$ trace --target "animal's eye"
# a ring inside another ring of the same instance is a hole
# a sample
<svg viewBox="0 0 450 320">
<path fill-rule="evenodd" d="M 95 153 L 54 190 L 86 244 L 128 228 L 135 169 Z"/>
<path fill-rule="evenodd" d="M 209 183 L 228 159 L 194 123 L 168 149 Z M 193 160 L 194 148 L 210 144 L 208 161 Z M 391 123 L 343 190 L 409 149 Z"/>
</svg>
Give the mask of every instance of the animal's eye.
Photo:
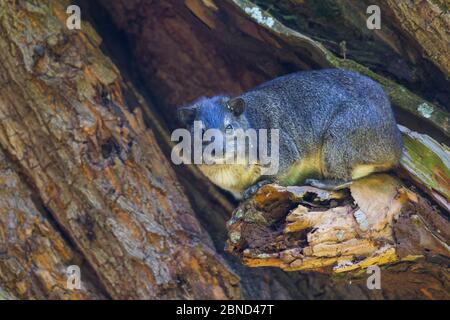
<svg viewBox="0 0 450 320">
<path fill-rule="evenodd" d="M 224 128 L 227 130 L 232 130 L 233 128 L 234 127 L 230 124 L 229 124 Z"/>
</svg>

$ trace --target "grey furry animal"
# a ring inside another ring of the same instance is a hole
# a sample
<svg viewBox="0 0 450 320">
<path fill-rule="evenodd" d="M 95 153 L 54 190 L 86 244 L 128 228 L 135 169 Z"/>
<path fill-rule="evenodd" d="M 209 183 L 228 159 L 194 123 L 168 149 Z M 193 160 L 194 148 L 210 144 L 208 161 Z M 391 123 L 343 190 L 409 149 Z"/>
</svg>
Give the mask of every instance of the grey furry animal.
<svg viewBox="0 0 450 320">
<path fill-rule="evenodd" d="M 192 129 L 193 121 L 198 120 L 203 122 L 205 129 L 214 128 L 222 131 L 239 128 L 270 129 L 280 129 L 279 150 L 279 172 L 275 175 L 262 177 L 259 165 L 229 165 L 225 164 L 199 165 L 200 170 L 213 182 L 222 188 L 231 192 L 238 198 L 249 195 L 262 185 L 269 182 L 275 182 L 282 185 L 308 184 L 317 187 L 334 190 L 346 187 L 353 181 L 374 172 L 389 170 L 398 164 L 402 151 L 402 142 L 388 98 L 380 85 L 367 77 L 357 73 L 341 69 L 326 69 L 322 70 L 299 72 L 280 77 L 265 83 L 237 97 L 218 96 L 210 98 L 201 98 L 188 107 L 179 108 L 179 120 L 188 128 Z"/>
</svg>

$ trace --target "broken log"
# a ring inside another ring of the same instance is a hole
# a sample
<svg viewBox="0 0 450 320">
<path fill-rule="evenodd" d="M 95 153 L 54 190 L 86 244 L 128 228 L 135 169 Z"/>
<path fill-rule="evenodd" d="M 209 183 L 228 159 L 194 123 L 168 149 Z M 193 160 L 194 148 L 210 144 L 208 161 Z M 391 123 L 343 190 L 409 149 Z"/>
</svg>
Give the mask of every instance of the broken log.
<svg viewBox="0 0 450 320">
<path fill-rule="evenodd" d="M 244 264 L 250 267 L 276 267 L 288 271 L 306 270 L 334 274 L 349 273 L 361 281 L 365 269 L 371 266 L 384 266 L 382 273 L 396 273 L 397 277 L 383 284 L 393 290 L 404 291 L 406 286 L 403 282 L 405 278 L 415 278 L 414 290 L 428 292 L 432 289 L 435 297 L 450 298 L 450 293 L 447 281 L 450 275 L 447 265 L 450 257 L 450 222 L 427 200 L 403 185 L 401 181 L 387 174 L 375 174 L 354 182 L 348 191 L 330 192 L 312 187 L 267 185 L 260 188 L 254 196 L 239 206 L 228 223 L 229 239 L 227 243 L 228 251 L 238 256 Z M 430 275 L 420 276 L 424 266 L 435 270 L 434 280 L 430 281 Z M 399 271 L 401 264 L 414 267 Z"/>
</svg>

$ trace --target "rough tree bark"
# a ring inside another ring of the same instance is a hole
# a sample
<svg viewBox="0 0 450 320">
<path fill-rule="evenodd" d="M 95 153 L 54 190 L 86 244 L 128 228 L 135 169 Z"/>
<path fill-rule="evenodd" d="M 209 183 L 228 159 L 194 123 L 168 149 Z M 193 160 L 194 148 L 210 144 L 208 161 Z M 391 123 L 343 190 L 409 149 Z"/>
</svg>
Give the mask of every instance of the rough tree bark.
<svg viewBox="0 0 450 320">
<path fill-rule="evenodd" d="M 440 142 L 449 140 L 448 101 L 448 55 L 438 53 L 448 48 L 448 8 L 425 1 L 411 13 L 390 0 L 380 3 L 387 27 L 373 35 L 360 28 L 365 10 L 364 2 L 337 1 L 318 8 L 310 1 L 265 1 L 227 0 L 145 1 L 141 0 L 79 1 L 84 17 L 89 17 L 96 30 L 84 19 L 82 30 L 69 31 L 65 26 L 67 0 L 19 1 L 5 0 L 0 5 L 0 298 L 64 298 L 68 299 L 143 298 L 432 298 L 449 296 L 446 254 L 448 250 L 447 220 L 439 215 L 445 211 L 427 207 L 417 215 L 428 213 L 431 221 L 439 221 L 443 234 L 439 238 L 447 247 L 434 246 L 428 255 L 419 250 L 431 249 L 417 243 L 416 229 L 399 214 L 394 215 L 402 242 L 403 257 L 422 254 L 433 259 L 403 262 L 391 260 L 383 274 L 388 285 L 378 292 L 367 290 L 362 272 L 349 272 L 331 277 L 319 266 L 311 269 L 320 273 L 285 272 L 271 268 L 250 269 L 222 250 L 228 237 L 225 225 L 237 203 L 214 187 L 193 168 L 173 168 L 168 157 L 170 151 L 169 130 L 176 127 L 173 117 L 176 108 L 202 95 L 237 94 L 271 78 L 297 70 L 336 66 L 357 70 L 374 78 L 384 85 L 391 98 L 401 123 L 412 129 L 420 128 Z M 448 204 L 448 165 L 429 160 L 424 167 L 411 151 L 409 161 L 404 163 L 402 177 L 418 186 L 443 209 Z M 67 265 L 77 264 L 82 268 L 83 288 L 77 292 L 65 287 Z M 425 144 L 420 148 L 411 137 L 410 150 L 433 150 L 448 157 L 441 144 L 412 136 Z M 353 42 L 348 39 L 346 57 L 342 56 L 342 33 L 363 31 Z M 333 14 L 337 23 L 344 22 L 341 32 L 331 32 L 325 14 Z M 413 283 L 419 278 L 417 285 L 398 286 L 399 280 Z M 267 238 L 261 237 L 252 246 L 264 245 Z M 372 52 L 363 47 L 367 42 L 376 51 Z M 399 62 L 394 66 L 385 64 L 386 60 Z M 430 46 L 429 38 L 440 45 Z M 103 36 L 105 46 L 95 30 Z M 375 251 L 365 251 L 368 257 Z"/>
<path fill-rule="evenodd" d="M 239 298 L 238 279 L 215 252 L 208 236 L 199 225 L 170 165 L 161 152 L 151 131 L 146 130 L 139 112 L 139 103 L 123 82 L 117 69 L 99 50 L 100 39 L 86 23 L 81 32 L 69 32 L 65 27 L 67 1 L 43 1 L 36 3 L 25 1 L 3 1 L 1 5 L 0 44 L 0 71 L 1 77 L 0 100 L 0 144 L 8 159 L 16 165 L 27 184 L 14 184 L 15 176 L 2 180 L 8 189 L 2 192 L 2 266 L 2 284 L 20 298 L 40 298 L 57 294 L 67 265 L 74 259 L 72 251 L 79 251 L 93 270 L 94 281 L 111 298 Z M 39 222 L 48 212 L 55 221 L 56 229 Z M 40 237 L 54 246 L 38 246 Z M 84 281 L 84 290 L 89 291 L 89 282 Z M 5 175 L 12 169 L 5 166 Z M 36 248 L 26 246 L 31 241 Z M 91 295 L 101 296 L 94 290 Z M 88 274 L 87 268 L 81 274 Z"/>
</svg>

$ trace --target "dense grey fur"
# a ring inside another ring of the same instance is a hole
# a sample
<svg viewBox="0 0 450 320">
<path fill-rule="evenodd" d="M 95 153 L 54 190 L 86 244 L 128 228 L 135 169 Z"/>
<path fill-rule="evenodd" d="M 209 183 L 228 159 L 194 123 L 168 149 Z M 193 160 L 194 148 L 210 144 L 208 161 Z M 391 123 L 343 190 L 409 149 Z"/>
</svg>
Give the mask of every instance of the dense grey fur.
<svg viewBox="0 0 450 320">
<path fill-rule="evenodd" d="M 239 96 L 245 101 L 245 111 L 239 116 L 233 116 L 233 124 L 235 128 L 280 129 L 280 175 L 303 159 L 315 154 L 320 155 L 317 167 L 321 179 L 351 181 L 353 168 L 360 165 L 380 165 L 380 170 L 386 170 L 396 165 L 401 155 L 402 145 L 401 139 L 388 98 L 380 85 L 372 80 L 355 72 L 339 69 L 327 69 L 323 70 L 300 72 L 280 77 L 265 83 Z M 196 110 L 195 120 L 203 120 L 207 128 L 217 128 L 223 130 L 224 115 L 229 112 L 225 106 L 229 98 L 222 96 L 209 99 L 205 98 L 199 100 L 191 106 Z"/>
</svg>

